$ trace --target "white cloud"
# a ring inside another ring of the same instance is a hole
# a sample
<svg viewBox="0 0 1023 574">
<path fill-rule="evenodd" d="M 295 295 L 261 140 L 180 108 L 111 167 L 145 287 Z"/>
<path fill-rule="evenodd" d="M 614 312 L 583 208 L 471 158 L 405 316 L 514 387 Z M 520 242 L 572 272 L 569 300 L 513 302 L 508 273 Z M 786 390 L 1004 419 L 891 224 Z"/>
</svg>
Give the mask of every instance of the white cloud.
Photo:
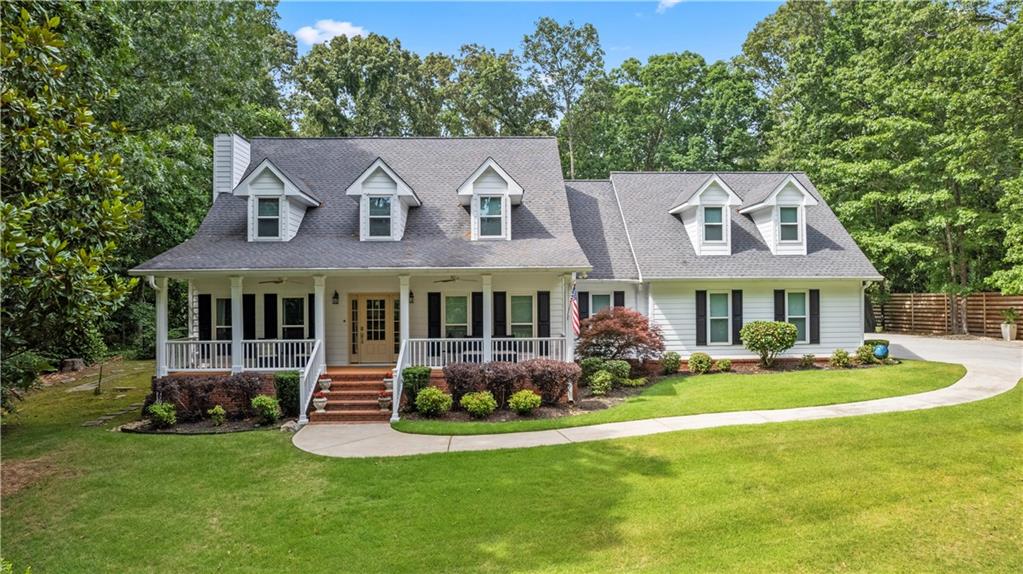
<svg viewBox="0 0 1023 574">
<path fill-rule="evenodd" d="M 656 11 L 659 13 L 663 13 L 670 9 L 681 2 L 683 0 L 659 0 L 659 2 Z"/>
<path fill-rule="evenodd" d="M 354 25 L 350 22 L 344 21 L 339 22 L 332 19 L 324 19 L 316 22 L 314 26 L 303 26 L 295 34 L 298 40 L 305 44 L 311 45 L 326 42 L 337 36 L 343 35 L 350 38 L 354 36 L 364 36 L 368 33 L 363 27 Z"/>
</svg>

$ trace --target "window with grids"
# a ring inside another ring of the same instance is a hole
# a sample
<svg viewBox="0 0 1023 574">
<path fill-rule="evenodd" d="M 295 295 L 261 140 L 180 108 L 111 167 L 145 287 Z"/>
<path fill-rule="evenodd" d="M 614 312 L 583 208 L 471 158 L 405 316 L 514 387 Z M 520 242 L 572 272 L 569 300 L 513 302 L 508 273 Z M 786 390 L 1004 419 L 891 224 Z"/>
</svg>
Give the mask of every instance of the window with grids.
<svg viewBox="0 0 1023 574">
<path fill-rule="evenodd" d="M 800 241 L 800 234 L 799 211 L 799 207 L 780 207 L 780 240 L 796 242 Z"/>
<path fill-rule="evenodd" d="M 468 333 L 468 317 L 467 296 L 447 296 L 445 299 L 445 337 L 450 338 L 465 338 Z"/>
<path fill-rule="evenodd" d="M 704 207 L 704 241 L 709 242 L 719 242 L 724 241 L 723 207 Z"/>
<path fill-rule="evenodd" d="M 480 219 L 479 232 L 480 237 L 503 237 L 503 210 L 502 197 L 498 196 L 483 196 L 479 198 L 479 215 Z"/>
<path fill-rule="evenodd" d="M 282 299 L 282 339 L 303 339 L 305 336 L 305 302 L 304 298 L 296 297 L 287 297 Z"/>
<path fill-rule="evenodd" d="M 611 294 L 591 294 L 590 314 L 595 314 L 603 310 L 611 307 Z"/>
<path fill-rule="evenodd" d="M 528 338 L 533 337 L 533 297 L 528 295 L 514 295 L 510 297 L 511 336 L 518 338 Z"/>
<path fill-rule="evenodd" d="M 386 313 L 386 299 L 366 299 L 366 341 L 385 341 L 388 327 Z"/>
<path fill-rule="evenodd" d="M 382 237 L 386 238 L 391 236 L 391 197 L 369 197 L 369 237 Z"/>
<path fill-rule="evenodd" d="M 358 299 L 352 297 L 351 302 L 351 354 L 358 354 L 358 330 L 359 320 Z"/>
<path fill-rule="evenodd" d="M 216 340 L 232 340 L 232 316 L 231 299 L 227 298 L 216 298 L 215 337 Z"/>
<path fill-rule="evenodd" d="M 261 238 L 276 238 L 280 236 L 280 202 L 279 198 L 258 198 L 257 203 L 257 236 Z"/>
<path fill-rule="evenodd" d="M 807 343 L 807 292 L 786 292 L 786 321 L 793 324 L 797 327 L 797 342 Z"/>
<path fill-rule="evenodd" d="M 401 344 L 400 335 L 400 300 L 396 298 L 393 302 L 393 327 L 394 353 L 397 354 L 400 352 L 400 342 Z"/>
<path fill-rule="evenodd" d="M 729 294 L 725 292 L 712 293 L 708 293 L 708 324 L 709 342 L 712 344 L 728 344 L 731 342 L 729 324 L 730 326 L 730 307 Z"/>
</svg>

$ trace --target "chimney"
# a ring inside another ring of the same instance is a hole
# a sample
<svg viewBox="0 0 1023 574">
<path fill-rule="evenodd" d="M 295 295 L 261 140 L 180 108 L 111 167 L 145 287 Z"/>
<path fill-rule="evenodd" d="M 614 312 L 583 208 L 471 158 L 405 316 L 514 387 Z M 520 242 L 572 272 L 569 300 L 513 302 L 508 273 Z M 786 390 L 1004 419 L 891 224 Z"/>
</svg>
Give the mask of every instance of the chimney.
<svg viewBox="0 0 1023 574">
<path fill-rule="evenodd" d="M 236 185 L 240 182 L 242 176 L 249 163 L 250 157 L 250 145 L 248 141 L 236 134 L 219 134 L 214 137 L 213 148 L 213 196 L 214 202 L 219 193 L 231 193 Z"/>
</svg>

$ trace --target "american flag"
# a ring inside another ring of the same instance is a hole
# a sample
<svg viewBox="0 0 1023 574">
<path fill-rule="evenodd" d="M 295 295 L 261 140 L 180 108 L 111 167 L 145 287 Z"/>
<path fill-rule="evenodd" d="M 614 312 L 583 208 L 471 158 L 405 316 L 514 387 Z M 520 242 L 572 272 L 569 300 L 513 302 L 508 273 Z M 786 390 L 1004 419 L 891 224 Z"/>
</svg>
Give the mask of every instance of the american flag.
<svg viewBox="0 0 1023 574">
<path fill-rule="evenodd" d="M 573 332 L 575 336 L 578 336 L 580 332 L 580 320 L 578 298 L 576 284 L 573 282 L 571 294 L 571 310 L 570 308 Z"/>
</svg>

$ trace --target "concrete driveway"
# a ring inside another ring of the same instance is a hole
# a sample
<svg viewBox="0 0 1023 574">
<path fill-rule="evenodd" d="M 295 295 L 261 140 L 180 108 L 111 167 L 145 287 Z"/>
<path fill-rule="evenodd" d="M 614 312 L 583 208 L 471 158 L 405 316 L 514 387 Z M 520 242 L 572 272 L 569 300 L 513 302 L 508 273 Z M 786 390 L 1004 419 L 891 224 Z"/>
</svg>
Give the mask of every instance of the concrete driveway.
<svg viewBox="0 0 1023 574">
<path fill-rule="evenodd" d="M 923 393 L 850 403 L 823 406 L 704 414 L 669 417 L 542 431 L 485 435 L 449 436 L 407 434 L 393 430 L 389 424 L 309 424 L 293 436 L 293 444 L 306 452 L 331 457 L 383 457 L 448 452 L 532 447 L 647 435 L 667 432 L 725 426 L 822 419 L 925 409 L 959 404 L 988 398 L 1010 390 L 1023 375 L 1023 343 L 982 340 L 955 340 L 904 335 L 885 335 L 892 343 L 892 355 L 900 358 L 929 360 L 964 364 L 968 374 L 949 387 Z"/>
</svg>

